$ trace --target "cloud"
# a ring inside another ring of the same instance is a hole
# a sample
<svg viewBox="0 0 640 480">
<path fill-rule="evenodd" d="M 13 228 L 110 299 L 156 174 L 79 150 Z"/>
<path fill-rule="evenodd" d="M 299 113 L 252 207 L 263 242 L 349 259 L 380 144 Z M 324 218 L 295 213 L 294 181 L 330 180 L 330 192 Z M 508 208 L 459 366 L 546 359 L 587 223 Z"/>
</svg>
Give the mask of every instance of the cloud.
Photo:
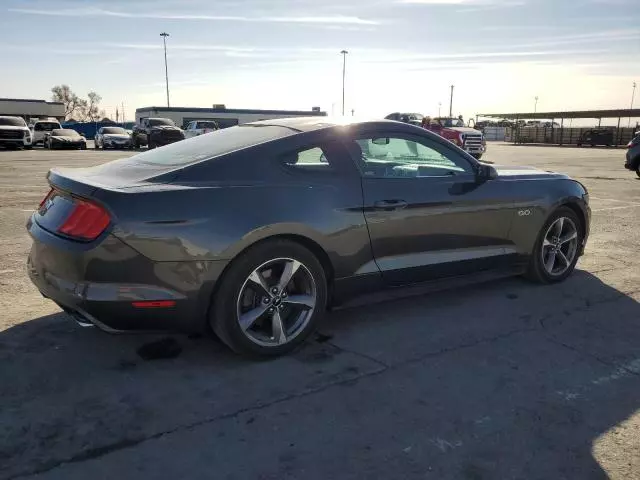
<svg viewBox="0 0 640 480">
<path fill-rule="evenodd" d="M 355 16 L 331 15 L 315 16 L 311 15 L 295 16 L 264 16 L 256 17 L 237 15 L 186 14 L 180 13 L 131 12 L 103 9 L 91 7 L 87 8 L 61 9 L 44 10 L 19 8 L 9 8 L 10 12 L 33 15 L 77 17 L 107 16 L 125 18 L 139 18 L 169 20 L 221 21 L 264 23 L 316 24 L 353 25 L 380 25 L 378 20 L 365 19 Z"/>
</svg>

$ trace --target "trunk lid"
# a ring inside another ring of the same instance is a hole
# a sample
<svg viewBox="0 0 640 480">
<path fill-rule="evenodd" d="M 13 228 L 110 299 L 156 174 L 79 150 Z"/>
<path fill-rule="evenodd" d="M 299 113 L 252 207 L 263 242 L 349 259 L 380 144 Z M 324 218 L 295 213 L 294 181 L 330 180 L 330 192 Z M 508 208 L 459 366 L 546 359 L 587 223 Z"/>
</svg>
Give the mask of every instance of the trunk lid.
<svg viewBox="0 0 640 480">
<path fill-rule="evenodd" d="M 69 168 L 51 169 L 47 176 L 51 190 L 33 215 L 33 219 L 40 227 L 59 236 L 64 225 L 74 214 L 78 216 L 78 206 L 87 213 L 88 217 L 79 216 L 78 221 L 81 225 L 89 217 L 97 217 L 98 213 L 91 209 L 95 206 L 108 213 L 113 222 L 117 217 L 117 213 L 112 211 L 112 205 L 116 203 L 117 198 L 136 189 L 147 191 L 165 188 L 167 183 L 176 176 L 175 167 L 142 164 L 123 159 L 96 167 L 84 168 Z"/>
</svg>

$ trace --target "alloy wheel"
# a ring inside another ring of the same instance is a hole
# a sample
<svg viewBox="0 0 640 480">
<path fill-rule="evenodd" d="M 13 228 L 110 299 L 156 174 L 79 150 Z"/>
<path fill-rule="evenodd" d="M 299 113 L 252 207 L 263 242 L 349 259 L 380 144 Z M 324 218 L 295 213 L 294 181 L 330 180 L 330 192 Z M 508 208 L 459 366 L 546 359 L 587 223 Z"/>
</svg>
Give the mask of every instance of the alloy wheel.
<svg viewBox="0 0 640 480">
<path fill-rule="evenodd" d="M 542 263 L 545 270 L 550 276 L 559 276 L 565 273 L 572 265 L 578 250 L 578 231 L 573 220 L 567 217 L 559 217 L 550 225 L 544 237 L 541 251 Z"/>
<path fill-rule="evenodd" d="M 313 316 L 317 300 L 317 294 L 315 282 L 309 269 L 299 261 L 291 258 L 277 258 L 264 263 L 254 270 L 245 281 L 240 290 L 237 301 L 237 320 L 241 330 L 249 340 L 259 345 L 269 347 L 277 347 L 288 343 L 304 330 Z"/>
</svg>

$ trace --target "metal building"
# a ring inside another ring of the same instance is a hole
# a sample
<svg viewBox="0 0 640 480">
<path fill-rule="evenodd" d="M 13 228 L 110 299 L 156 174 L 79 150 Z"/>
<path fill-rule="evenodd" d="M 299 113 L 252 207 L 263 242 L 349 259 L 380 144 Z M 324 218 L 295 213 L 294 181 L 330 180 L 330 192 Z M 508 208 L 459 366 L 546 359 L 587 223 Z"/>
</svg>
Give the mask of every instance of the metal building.
<svg viewBox="0 0 640 480">
<path fill-rule="evenodd" d="M 22 99 L 0 98 L 0 116 L 18 116 L 23 118 L 28 123 L 32 120 L 38 119 L 55 118 L 60 121 L 64 121 L 65 111 L 63 103 L 59 102 L 49 102 L 44 100 L 30 99 Z"/>
<path fill-rule="evenodd" d="M 316 107 L 309 111 L 289 110 L 232 109 L 228 109 L 222 105 L 215 105 L 214 108 L 166 107 L 157 107 L 159 106 L 145 107 L 136 109 L 135 115 L 136 123 L 140 123 L 140 119 L 158 117 L 171 119 L 179 126 L 183 128 L 189 123 L 194 120 L 212 120 L 216 122 L 220 128 L 226 128 L 232 126 L 255 121 L 279 118 L 310 116 L 326 116 L 327 114 Z"/>
</svg>

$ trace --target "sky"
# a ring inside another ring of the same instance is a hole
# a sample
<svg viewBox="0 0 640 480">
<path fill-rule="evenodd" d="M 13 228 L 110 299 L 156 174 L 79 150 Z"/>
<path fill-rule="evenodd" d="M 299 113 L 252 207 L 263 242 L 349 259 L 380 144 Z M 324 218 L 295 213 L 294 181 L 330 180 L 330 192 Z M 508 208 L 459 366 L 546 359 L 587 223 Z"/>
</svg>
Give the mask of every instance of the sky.
<svg viewBox="0 0 640 480">
<path fill-rule="evenodd" d="M 224 104 L 229 108 L 309 109 L 317 105 L 329 113 L 341 114 L 343 50 L 347 50 L 346 61 L 345 102 L 348 115 L 353 108 L 357 116 L 380 117 L 395 111 L 413 111 L 433 116 L 449 112 L 450 86 L 454 84 L 453 113 L 468 118 L 479 113 L 533 111 L 537 95 L 537 111 L 613 108 L 630 108 L 633 81 L 640 83 L 640 7 L 635 0 L 137 0 L 0 0 L 0 97 L 50 99 L 52 86 L 64 83 L 84 97 L 89 90 L 98 92 L 109 117 L 124 103 L 126 117 L 133 118 L 135 108 L 166 105 L 162 32 L 167 32 L 167 54 L 171 106 L 202 107 Z"/>
</svg>

